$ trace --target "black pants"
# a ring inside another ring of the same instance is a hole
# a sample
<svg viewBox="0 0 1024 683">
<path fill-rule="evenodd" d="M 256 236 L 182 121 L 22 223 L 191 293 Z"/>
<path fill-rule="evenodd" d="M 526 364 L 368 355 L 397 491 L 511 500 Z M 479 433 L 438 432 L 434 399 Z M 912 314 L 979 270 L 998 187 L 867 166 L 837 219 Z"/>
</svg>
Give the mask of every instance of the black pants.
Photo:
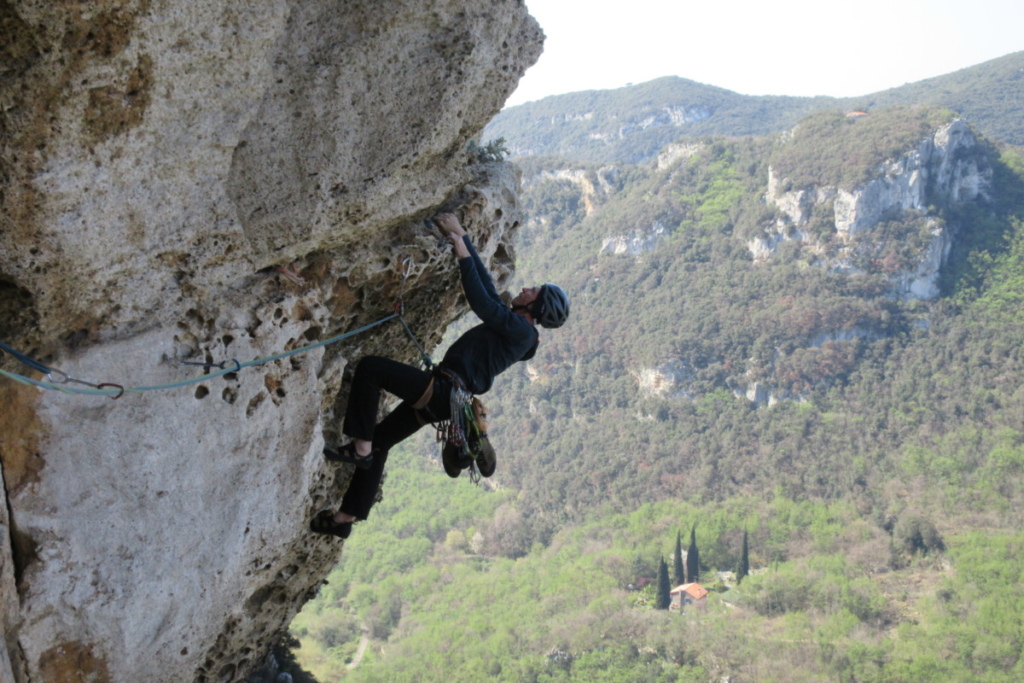
<svg viewBox="0 0 1024 683">
<path fill-rule="evenodd" d="M 375 356 L 368 356 L 361 359 L 355 371 L 343 428 L 343 433 L 354 439 L 372 441 L 375 452 L 372 466 L 367 469 L 356 469 L 339 509 L 361 520 L 366 519 L 375 500 L 390 449 L 416 432 L 428 421 L 438 421 L 450 418 L 451 382 L 442 376 L 434 380 L 433 395 L 425 409 L 418 414 L 413 405 L 422 398 L 430 385 L 432 377 L 430 373 L 394 360 Z M 402 398 L 402 403 L 379 423 L 375 425 L 381 390 Z"/>
</svg>

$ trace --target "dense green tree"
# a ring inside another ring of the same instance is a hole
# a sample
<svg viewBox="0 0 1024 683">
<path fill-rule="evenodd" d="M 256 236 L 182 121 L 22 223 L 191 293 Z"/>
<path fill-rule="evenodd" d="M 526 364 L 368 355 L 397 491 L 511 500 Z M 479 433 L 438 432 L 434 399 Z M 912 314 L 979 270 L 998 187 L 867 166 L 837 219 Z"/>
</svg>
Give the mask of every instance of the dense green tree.
<svg viewBox="0 0 1024 683">
<path fill-rule="evenodd" d="M 940 552 L 946 549 L 942 537 L 931 522 L 916 515 L 910 515 L 897 521 L 893 531 L 894 540 L 903 550 L 911 554 L 926 554 L 930 552 Z"/>
<path fill-rule="evenodd" d="M 696 525 L 695 523 L 691 529 L 690 543 L 687 551 L 686 564 L 686 580 L 691 583 L 699 581 L 700 569 L 700 556 L 696 540 L 695 531 Z"/>
<path fill-rule="evenodd" d="M 668 567 L 663 557 L 659 561 L 657 581 L 657 587 L 655 607 L 660 610 L 667 610 L 671 603 L 671 588 L 669 580 Z"/>
<path fill-rule="evenodd" d="M 673 579 L 676 586 L 686 582 L 685 568 L 682 555 L 681 532 L 677 531 L 676 543 L 673 555 Z"/>
<path fill-rule="evenodd" d="M 744 529 L 740 560 L 736 572 L 736 578 L 737 584 L 740 584 L 745 577 L 749 575 L 749 549 L 748 532 Z"/>
</svg>

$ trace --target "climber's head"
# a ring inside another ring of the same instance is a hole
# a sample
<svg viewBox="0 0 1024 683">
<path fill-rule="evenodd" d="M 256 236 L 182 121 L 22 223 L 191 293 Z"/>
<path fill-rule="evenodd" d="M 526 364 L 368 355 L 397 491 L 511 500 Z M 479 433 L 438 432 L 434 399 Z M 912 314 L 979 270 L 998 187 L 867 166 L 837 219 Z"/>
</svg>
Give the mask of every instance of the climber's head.
<svg viewBox="0 0 1024 683">
<path fill-rule="evenodd" d="M 539 287 L 525 288 L 510 302 L 514 311 L 518 309 L 527 311 L 535 321 L 545 328 L 557 328 L 564 324 L 569 315 L 570 307 L 568 296 L 561 288 L 556 285 L 549 283 Z"/>
</svg>

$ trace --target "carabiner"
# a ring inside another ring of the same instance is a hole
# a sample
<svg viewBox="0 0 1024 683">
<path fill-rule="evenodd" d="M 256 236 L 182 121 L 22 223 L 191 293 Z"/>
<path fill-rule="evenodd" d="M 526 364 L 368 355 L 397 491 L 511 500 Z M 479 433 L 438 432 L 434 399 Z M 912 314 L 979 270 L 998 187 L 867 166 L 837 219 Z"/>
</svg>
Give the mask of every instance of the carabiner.
<svg viewBox="0 0 1024 683">
<path fill-rule="evenodd" d="M 110 395 L 111 400 L 116 400 L 125 394 L 125 389 L 122 385 L 113 383 L 102 383 L 96 386 L 97 389 L 101 389 L 110 387 L 117 388 L 121 391 L 115 395 Z"/>
<path fill-rule="evenodd" d="M 66 373 L 58 369 L 51 368 L 46 376 L 49 381 L 54 384 L 59 384 L 61 385 L 66 384 L 73 379 Z M 58 374 L 62 377 L 58 379 L 54 378 L 53 374 Z"/>
</svg>

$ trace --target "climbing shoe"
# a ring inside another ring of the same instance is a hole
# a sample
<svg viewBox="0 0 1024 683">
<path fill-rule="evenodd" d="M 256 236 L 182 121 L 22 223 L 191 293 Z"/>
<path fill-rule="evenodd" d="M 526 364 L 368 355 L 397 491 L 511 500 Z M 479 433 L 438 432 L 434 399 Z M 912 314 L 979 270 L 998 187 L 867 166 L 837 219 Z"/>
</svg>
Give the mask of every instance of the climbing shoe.
<svg viewBox="0 0 1024 683">
<path fill-rule="evenodd" d="M 471 466 L 473 459 L 465 445 L 461 446 L 457 446 L 449 442 L 446 442 L 442 451 L 442 462 L 445 472 L 452 478 L 458 478 L 462 470 Z"/>
<path fill-rule="evenodd" d="M 476 449 L 474 449 L 477 454 L 475 461 L 482 477 L 489 477 L 493 475 L 496 469 L 496 454 L 489 440 L 486 436 L 480 436 L 476 444 Z"/>
<path fill-rule="evenodd" d="M 366 456 L 361 456 L 357 454 L 354 443 L 351 442 L 337 450 L 325 447 L 323 452 L 325 457 L 328 461 L 353 464 L 360 469 L 369 469 L 373 463 L 373 452 Z"/>
<path fill-rule="evenodd" d="M 343 523 L 339 523 L 333 520 L 334 513 L 329 510 L 324 510 L 319 513 L 311 520 L 310 527 L 311 531 L 315 533 L 334 536 L 343 539 L 347 539 L 351 533 L 352 527 L 352 522 Z"/>
<path fill-rule="evenodd" d="M 459 448 L 453 444 L 449 443 L 445 443 L 442 453 L 442 461 L 443 467 L 447 475 L 452 478 L 459 478 L 462 468 L 459 463 Z"/>
</svg>

